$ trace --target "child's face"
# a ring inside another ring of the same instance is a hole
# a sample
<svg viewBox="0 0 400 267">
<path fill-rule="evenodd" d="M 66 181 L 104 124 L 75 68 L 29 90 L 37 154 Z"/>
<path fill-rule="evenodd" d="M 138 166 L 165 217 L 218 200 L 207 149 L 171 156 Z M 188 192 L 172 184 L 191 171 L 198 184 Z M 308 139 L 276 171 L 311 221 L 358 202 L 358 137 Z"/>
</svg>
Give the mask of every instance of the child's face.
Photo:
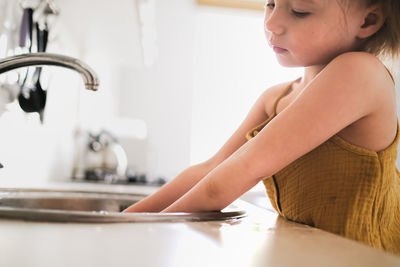
<svg viewBox="0 0 400 267">
<path fill-rule="evenodd" d="M 347 8 L 341 5 L 339 1 L 335 0 L 267 0 L 265 16 L 265 32 L 269 43 L 275 52 L 280 63 L 285 66 L 303 66 L 324 65 L 338 55 L 344 52 L 355 50 L 358 44 L 357 34 L 364 18 L 360 7 L 351 6 Z"/>
</svg>

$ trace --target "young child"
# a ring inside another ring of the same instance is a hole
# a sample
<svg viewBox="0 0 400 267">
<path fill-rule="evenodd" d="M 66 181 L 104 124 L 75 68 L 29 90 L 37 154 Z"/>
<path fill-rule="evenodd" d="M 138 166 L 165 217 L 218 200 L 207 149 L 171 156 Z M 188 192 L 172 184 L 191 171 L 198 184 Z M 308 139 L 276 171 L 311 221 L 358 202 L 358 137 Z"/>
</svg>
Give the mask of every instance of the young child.
<svg viewBox="0 0 400 267">
<path fill-rule="evenodd" d="M 304 75 L 299 79 L 274 86 L 265 91 L 256 102 L 243 122 L 233 135 L 213 157 L 203 163 L 189 167 L 154 194 L 128 208 L 124 212 L 195 212 L 221 210 L 262 180 L 272 204 L 279 214 L 290 220 L 305 224 L 361 241 L 378 248 L 400 253 L 400 176 L 396 166 L 399 124 L 397 120 L 394 81 L 390 73 L 376 56 L 393 58 L 398 55 L 400 46 L 400 0 L 267 0 L 265 16 L 265 30 L 268 41 L 282 66 L 304 66 Z"/>
</svg>

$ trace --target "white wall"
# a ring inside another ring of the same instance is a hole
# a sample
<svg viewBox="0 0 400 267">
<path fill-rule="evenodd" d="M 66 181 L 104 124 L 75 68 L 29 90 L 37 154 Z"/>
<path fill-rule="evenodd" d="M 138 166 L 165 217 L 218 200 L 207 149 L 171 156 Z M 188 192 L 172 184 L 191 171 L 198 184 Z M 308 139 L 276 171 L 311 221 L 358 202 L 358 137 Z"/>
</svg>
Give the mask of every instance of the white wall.
<svg viewBox="0 0 400 267">
<path fill-rule="evenodd" d="M 148 169 L 150 177 L 163 176 L 170 178 L 174 176 L 189 164 L 190 142 L 190 130 L 194 67 L 195 23 L 195 10 L 196 6 L 194 1 L 180 0 L 163 1 L 159 0 L 155 2 L 155 24 L 157 36 L 156 42 L 158 50 L 158 56 L 154 64 L 150 67 L 137 68 L 127 65 L 120 68 L 121 82 L 119 114 L 142 119 L 147 123 L 148 133 Z"/>
<path fill-rule="evenodd" d="M 192 116 L 191 161 L 193 163 L 204 160 L 216 152 L 237 128 L 259 95 L 271 85 L 296 78 L 301 75 L 301 69 L 293 69 L 283 68 L 277 63 L 274 53 L 269 49 L 264 35 L 262 11 L 250 11 L 238 9 L 229 9 L 206 7 L 197 8 L 196 20 L 195 71 Z"/>
</svg>

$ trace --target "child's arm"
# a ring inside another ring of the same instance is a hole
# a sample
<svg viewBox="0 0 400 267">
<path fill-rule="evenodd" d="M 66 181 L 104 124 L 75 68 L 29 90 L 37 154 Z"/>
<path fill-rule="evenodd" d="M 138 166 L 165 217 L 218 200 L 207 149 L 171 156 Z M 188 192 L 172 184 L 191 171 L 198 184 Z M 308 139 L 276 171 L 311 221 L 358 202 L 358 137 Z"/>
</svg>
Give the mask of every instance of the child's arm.
<svg viewBox="0 0 400 267">
<path fill-rule="evenodd" d="M 173 180 L 162 187 L 155 193 L 141 201 L 138 202 L 124 210 L 124 212 L 160 212 L 174 202 L 190 189 L 203 177 L 212 169 L 210 162 L 205 162 L 200 164 L 192 166 L 188 168 L 182 172 Z"/>
<path fill-rule="evenodd" d="M 181 198 L 168 207 L 164 212 L 184 212 L 220 210 L 228 205 L 256 184 L 264 177 L 272 175 L 295 160 L 318 146 L 338 132 L 356 121 L 374 115 L 381 106 L 385 105 L 381 91 L 376 89 L 391 86 L 383 65 L 375 58 L 364 53 L 349 53 L 338 57 L 329 64 L 302 92 L 287 108 L 276 116 L 257 136 L 246 143 L 217 167 Z"/>
<path fill-rule="evenodd" d="M 182 172 L 178 176 L 155 193 L 141 201 L 140 201 L 123 211 L 126 212 L 157 212 L 161 211 L 169 206 L 174 202 L 181 197 L 203 178 L 211 171 L 247 141 L 245 137 L 247 131 L 267 119 L 265 99 L 275 99 L 275 95 L 281 92 L 278 90 L 285 85 L 280 85 L 265 91 L 256 102 L 243 122 L 232 136 L 216 154 L 209 160 L 200 164 L 192 166 Z"/>
</svg>

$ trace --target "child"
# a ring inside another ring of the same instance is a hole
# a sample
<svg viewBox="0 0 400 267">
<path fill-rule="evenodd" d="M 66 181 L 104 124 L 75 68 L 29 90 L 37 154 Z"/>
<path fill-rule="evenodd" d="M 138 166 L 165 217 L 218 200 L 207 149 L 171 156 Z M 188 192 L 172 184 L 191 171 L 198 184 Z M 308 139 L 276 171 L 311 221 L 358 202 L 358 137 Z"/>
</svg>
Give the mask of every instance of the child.
<svg viewBox="0 0 400 267">
<path fill-rule="evenodd" d="M 394 80 L 377 56 L 396 58 L 400 45 L 400 0 L 267 0 L 265 16 L 265 30 L 268 41 L 280 63 L 285 66 L 304 66 L 304 75 L 297 80 L 271 87 L 262 94 L 238 129 L 219 151 L 211 159 L 187 169 L 153 195 L 129 207 L 125 212 L 197 212 L 223 209 L 262 180 L 272 204 L 279 214 L 290 220 L 316 227 L 400 254 L 400 176 L 395 164 L 399 139 Z"/>
</svg>

